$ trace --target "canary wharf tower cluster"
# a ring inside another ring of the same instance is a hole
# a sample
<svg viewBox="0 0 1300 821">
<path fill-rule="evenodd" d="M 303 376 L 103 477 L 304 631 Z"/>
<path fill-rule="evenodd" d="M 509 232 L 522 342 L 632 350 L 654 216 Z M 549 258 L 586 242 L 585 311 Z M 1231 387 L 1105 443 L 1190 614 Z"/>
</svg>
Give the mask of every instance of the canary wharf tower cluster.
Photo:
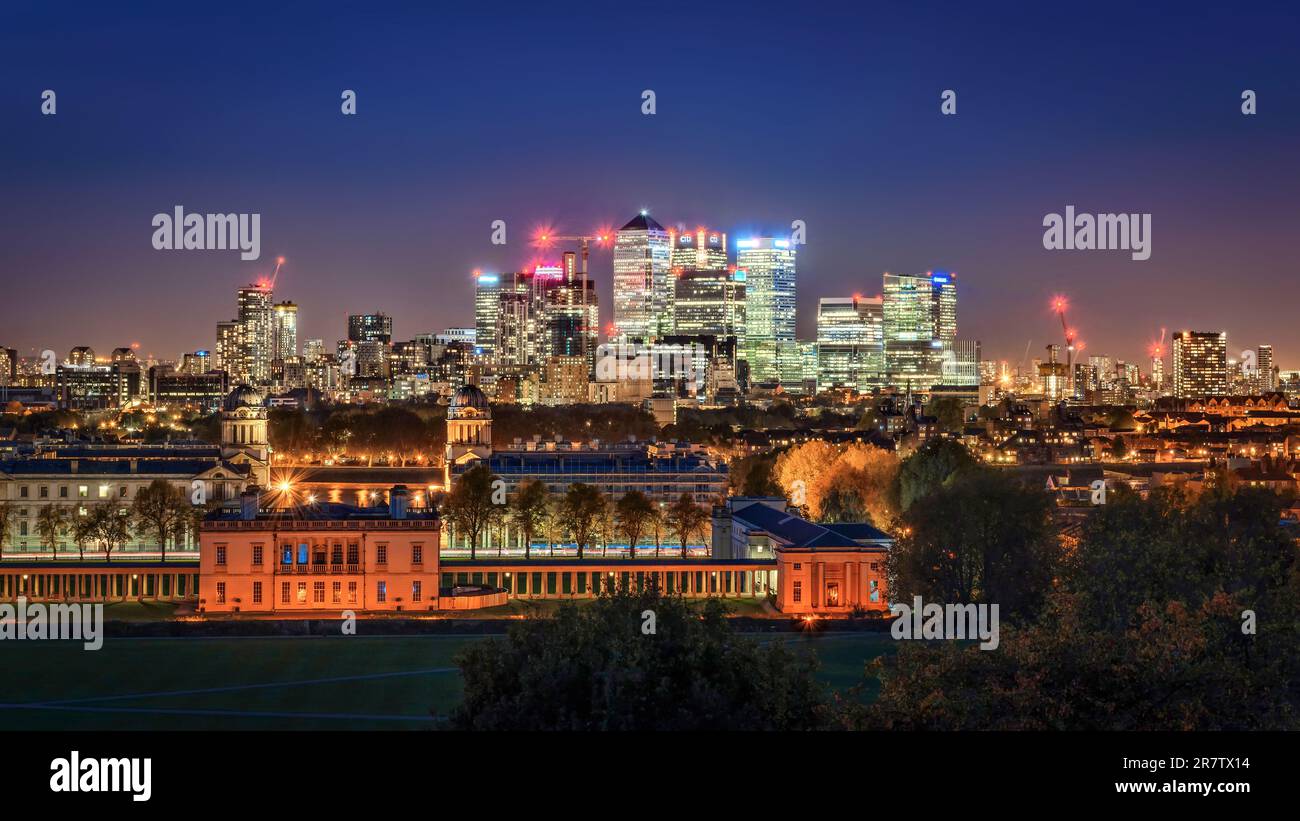
<svg viewBox="0 0 1300 821">
<path fill-rule="evenodd" d="M 800 340 L 796 333 L 797 235 L 735 237 L 710 227 L 664 226 L 644 210 L 618 229 L 588 237 L 537 237 L 549 249 L 568 239 L 582 250 L 563 250 L 560 260 L 513 273 L 476 273 L 474 354 L 476 381 L 502 401 L 551 404 L 587 401 L 689 400 L 722 405 L 747 395 L 810 394 L 830 390 L 869 391 L 888 388 L 927 391 L 940 386 L 979 387 L 979 345 L 956 339 L 956 274 L 934 271 L 910 274 L 884 273 L 880 294 L 824 297 L 818 303 L 815 339 Z M 602 339 L 598 331 L 599 301 L 587 268 L 590 244 L 612 248 L 613 316 Z"/>
</svg>

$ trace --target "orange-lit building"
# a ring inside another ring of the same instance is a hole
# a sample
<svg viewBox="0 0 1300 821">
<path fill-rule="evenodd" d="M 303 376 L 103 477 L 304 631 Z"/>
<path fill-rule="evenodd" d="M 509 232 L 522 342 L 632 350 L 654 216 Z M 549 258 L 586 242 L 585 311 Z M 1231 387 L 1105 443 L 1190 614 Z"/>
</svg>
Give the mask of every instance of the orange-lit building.
<svg viewBox="0 0 1300 821">
<path fill-rule="evenodd" d="M 788 511 L 785 498 L 733 497 L 713 510 L 713 557 L 739 559 L 773 558 L 776 564 L 775 607 L 783 613 L 795 615 L 839 615 L 865 611 L 888 611 L 885 560 L 893 539 L 867 523 L 816 524 Z"/>
<path fill-rule="evenodd" d="M 327 502 L 264 509 L 257 487 L 242 494 L 240 510 L 213 514 L 201 528 L 198 608 L 201 613 L 232 613 L 303 614 L 315 611 L 429 611 L 439 609 L 438 570 L 440 523 L 435 511 L 409 508 L 407 488 L 399 486 L 390 489 L 388 506 L 360 507 Z"/>
</svg>

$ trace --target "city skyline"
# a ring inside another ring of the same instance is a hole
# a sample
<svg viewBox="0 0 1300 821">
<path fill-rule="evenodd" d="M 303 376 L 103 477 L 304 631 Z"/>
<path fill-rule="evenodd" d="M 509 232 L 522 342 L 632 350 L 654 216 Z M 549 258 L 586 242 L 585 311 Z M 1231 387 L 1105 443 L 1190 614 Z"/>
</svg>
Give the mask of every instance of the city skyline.
<svg viewBox="0 0 1300 821">
<path fill-rule="evenodd" d="M 808 225 L 799 265 L 798 338 L 813 340 L 819 299 L 877 293 L 880 274 L 946 269 L 963 275 L 961 337 L 981 340 L 986 358 L 1015 361 L 1059 339 L 1048 300 L 1066 292 L 1088 350 L 1139 363 L 1160 329 L 1225 330 L 1234 349 L 1272 343 L 1281 369 L 1300 367 L 1300 336 L 1285 307 L 1297 295 L 1286 238 L 1295 208 L 1284 195 L 1298 181 L 1288 153 L 1299 126 L 1292 87 L 1276 83 L 1296 62 L 1266 12 L 1257 13 L 1252 44 L 1221 42 L 1217 31 L 1236 22 L 1229 14 L 1175 22 L 1156 10 L 1125 8 L 1136 30 L 1172 27 L 1182 36 L 1145 42 L 1139 58 L 1124 33 L 1036 9 L 993 31 L 971 10 L 951 11 L 953 27 L 982 32 L 972 40 L 929 30 L 923 10 L 839 11 L 790 18 L 778 10 L 701 10 L 701 20 L 729 30 L 715 52 L 668 64 L 627 59 L 626 53 L 653 53 L 657 26 L 625 27 L 627 41 L 610 41 L 601 27 L 555 21 L 524 5 L 491 23 L 461 10 L 397 31 L 356 12 L 304 25 L 287 13 L 270 13 L 286 52 L 315 53 L 320 42 L 387 42 L 385 61 L 321 63 L 318 57 L 251 82 L 258 36 L 199 33 L 184 41 L 185 16 L 137 25 L 114 48 L 150 41 L 160 48 L 106 73 L 89 72 L 104 11 L 71 21 L 59 40 L 14 37 L 7 50 L 0 160 L 11 194 L 0 206 L 0 246 L 11 278 L 0 343 L 22 351 L 131 345 L 162 359 L 214 346 L 207 329 L 229 318 L 228 293 L 269 273 L 278 254 L 287 258 L 280 289 L 303 310 L 298 338 L 336 339 L 346 316 L 378 307 L 391 313 L 402 337 L 472 324 L 473 269 L 514 271 L 534 255 L 527 239 L 538 224 L 574 233 L 619 223 L 644 206 L 664 227 L 708 225 L 735 240 Z M 1116 252 L 1046 251 L 1041 220 L 1070 206 L 1086 211 L 1152 213 L 1153 254 L 1144 262 Z M 179 205 L 192 212 L 261 213 L 262 258 L 242 262 L 237 252 L 152 250 L 150 217 Z M 586 64 L 622 67 L 605 73 L 570 70 L 547 57 L 552 42 L 586 42 Z M 68 329 L 51 330 L 33 305 L 57 292 Z M 611 295 L 611 252 L 592 250 L 596 291 Z M 1234 284 L 1255 271 L 1275 277 L 1273 299 Z M 783 48 L 754 62 L 745 46 L 779 32 Z M 1125 147 L 1098 142 L 1081 123 L 1125 130 Z M 1072 80 L 1100 44 L 1110 68 Z M 1260 94 L 1260 115 L 1243 118 L 1238 106 L 1244 87 Z M 39 115 L 40 91 L 60 91 L 58 115 Z M 727 94 L 699 95 L 691 79 L 703 71 Z M 358 91 L 356 118 L 339 114 L 339 91 Z M 1201 68 L 1191 58 L 1197 47 L 1214 48 L 1219 64 Z M 958 114 L 940 115 L 940 92 L 958 91 Z M 242 91 L 214 106 L 208 93 L 243 80 Z M 42 13 L 24 10 L 13 29 L 40 28 Z M 899 73 L 918 41 L 933 55 Z M 644 88 L 659 95 L 654 117 L 639 111 Z M 508 245 L 491 245 L 491 223 L 506 222 Z M 473 82 L 447 82 L 463 64 L 475 65 Z M 486 61 L 474 58 L 494 42 L 510 43 Z M 613 303 L 602 301 L 602 329 L 612 320 Z M 1030 75 L 1011 69 L 1029 60 L 1042 68 Z M 525 127 L 501 129 L 487 111 Z M 602 9 L 602 15 L 634 19 L 631 10 Z M 582 129 L 547 128 L 577 116 Z M 205 68 L 217 55 L 230 64 L 218 72 Z M 1002 60 L 990 43 L 1017 50 Z"/>
</svg>

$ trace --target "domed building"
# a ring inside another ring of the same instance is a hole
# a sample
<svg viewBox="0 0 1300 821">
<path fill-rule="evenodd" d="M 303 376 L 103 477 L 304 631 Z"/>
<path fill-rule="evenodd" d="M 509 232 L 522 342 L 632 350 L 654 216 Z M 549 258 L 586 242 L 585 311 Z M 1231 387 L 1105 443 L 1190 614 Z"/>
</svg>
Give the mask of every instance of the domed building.
<svg viewBox="0 0 1300 821">
<path fill-rule="evenodd" d="M 454 393 L 448 405 L 447 418 L 447 439 L 445 453 L 445 487 L 450 489 L 453 466 L 459 467 L 475 461 L 490 458 L 492 452 L 490 404 L 485 394 L 476 385 L 464 385 Z"/>
<path fill-rule="evenodd" d="M 268 412 L 262 395 L 249 385 L 241 384 L 232 390 L 224 401 L 221 416 L 221 439 L 223 459 L 235 464 L 248 464 L 251 478 L 258 484 L 264 487 L 270 482 L 270 452 L 268 434 Z"/>
</svg>

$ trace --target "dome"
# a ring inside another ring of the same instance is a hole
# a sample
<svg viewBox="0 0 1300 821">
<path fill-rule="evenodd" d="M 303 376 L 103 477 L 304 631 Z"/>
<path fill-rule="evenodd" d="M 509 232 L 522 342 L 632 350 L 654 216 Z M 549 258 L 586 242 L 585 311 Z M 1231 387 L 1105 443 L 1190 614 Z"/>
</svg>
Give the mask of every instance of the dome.
<svg viewBox="0 0 1300 821">
<path fill-rule="evenodd" d="M 448 406 L 448 415 L 453 418 L 460 411 L 467 408 L 472 408 L 478 411 L 489 412 L 489 402 L 486 396 L 476 385 L 463 385 L 453 395 Z"/>
<path fill-rule="evenodd" d="M 247 384 L 239 384 L 227 396 L 223 405 L 225 411 L 232 411 L 245 406 L 259 407 L 263 405 L 263 399 L 260 393 Z"/>
</svg>

